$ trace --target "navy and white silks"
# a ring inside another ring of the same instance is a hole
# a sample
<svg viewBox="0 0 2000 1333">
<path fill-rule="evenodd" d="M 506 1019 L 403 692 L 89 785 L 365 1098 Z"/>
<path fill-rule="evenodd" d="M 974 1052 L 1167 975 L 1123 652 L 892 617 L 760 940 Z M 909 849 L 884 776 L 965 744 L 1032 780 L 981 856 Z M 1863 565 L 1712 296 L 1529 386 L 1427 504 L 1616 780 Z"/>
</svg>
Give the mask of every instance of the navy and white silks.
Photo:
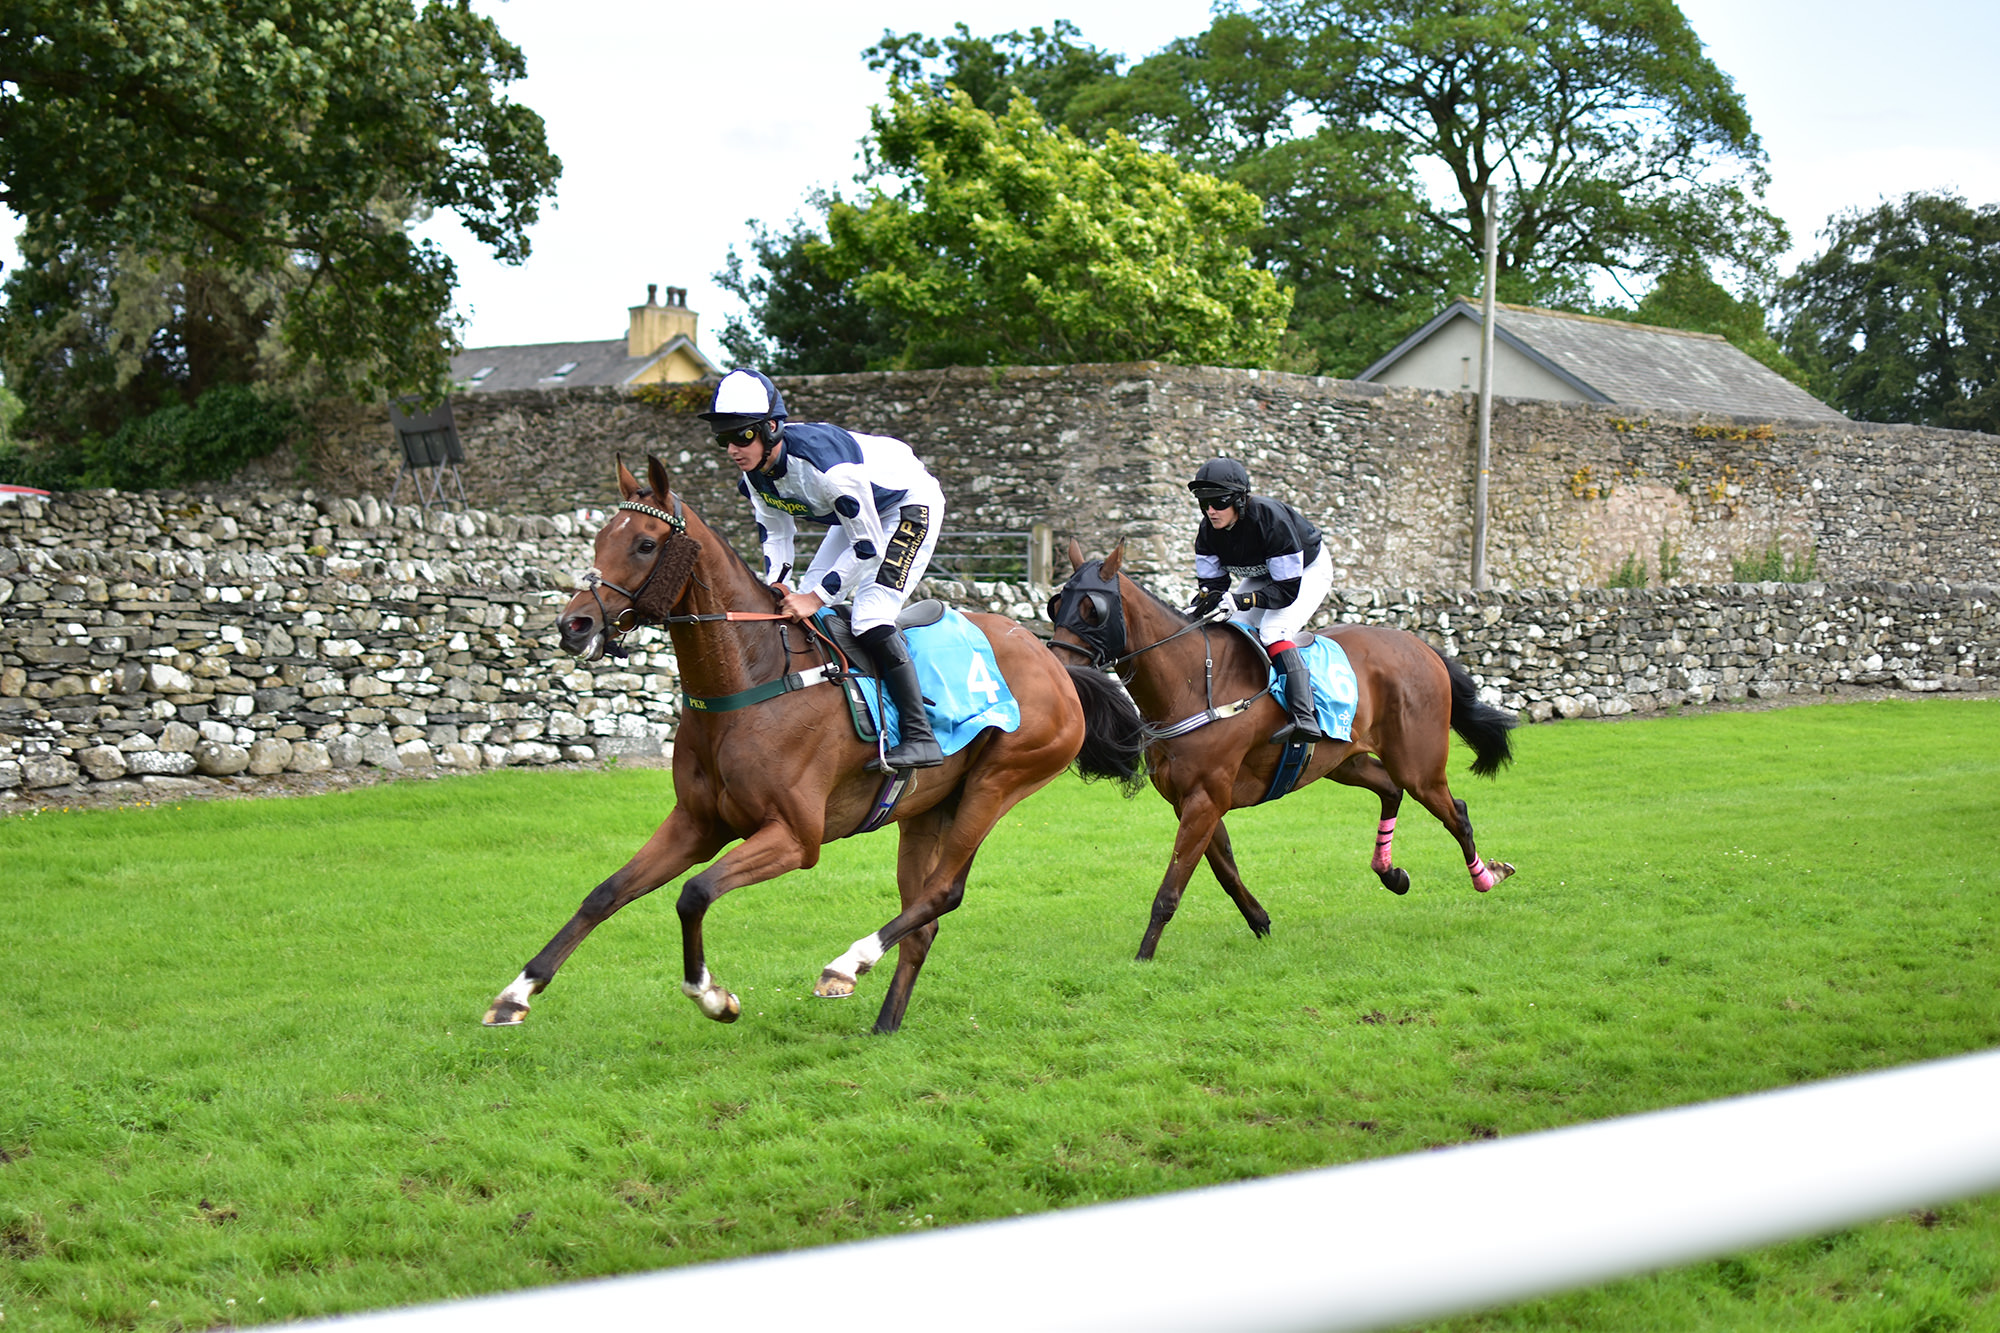
<svg viewBox="0 0 2000 1333">
<path fill-rule="evenodd" d="M 829 529 L 808 569 L 797 580 L 797 588 L 814 592 L 829 605 L 849 600 L 854 631 L 892 623 L 927 568 L 943 524 L 944 502 L 941 488 L 906 443 L 890 437 L 853 433 L 827 423 L 787 422 L 779 464 L 770 474 L 754 469 L 739 477 L 739 489 L 750 501 L 764 556 L 766 582 L 793 561 L 798 523 L 817 524 Z"/>
<path fill-rule="evenodd" d="M 1224 592 L 1236 581 L 1239 595 L 1255 594 L 1256 605 L 1240 608 L 1234 617 L 1253 625 L 1266 645 L 1296 639 L 1331 590 L 1333 570 L 1319 530 L 1295 508 L 1270 497 L 1251 495 L 1229 529 L 1216 529 L 1204 515 L 1195 537 L 1196 579 L 1202 587 Z"/>
</svg>

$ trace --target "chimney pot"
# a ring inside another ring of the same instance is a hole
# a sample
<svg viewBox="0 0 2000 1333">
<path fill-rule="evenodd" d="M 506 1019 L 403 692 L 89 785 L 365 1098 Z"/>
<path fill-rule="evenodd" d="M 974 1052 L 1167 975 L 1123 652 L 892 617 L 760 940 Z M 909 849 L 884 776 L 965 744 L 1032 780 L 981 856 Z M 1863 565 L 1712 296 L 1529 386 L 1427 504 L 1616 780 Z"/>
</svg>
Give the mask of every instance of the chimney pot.
<svg viewBox="0 0 2000 1333">
<path fill-rule="evenodd" d="M 647 287 L 648 297 L 647 302 L 648 306 L 656 304 L 656 295 L 658 288 L 658 284 L 648 283 Z"/>
</svg>

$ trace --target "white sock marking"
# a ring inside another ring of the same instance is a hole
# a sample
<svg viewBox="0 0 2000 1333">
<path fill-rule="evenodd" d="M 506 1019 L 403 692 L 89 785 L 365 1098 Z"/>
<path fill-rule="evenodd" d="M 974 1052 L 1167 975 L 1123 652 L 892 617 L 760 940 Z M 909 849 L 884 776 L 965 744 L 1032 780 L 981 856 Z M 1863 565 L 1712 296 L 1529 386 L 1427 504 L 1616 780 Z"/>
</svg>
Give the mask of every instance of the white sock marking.
<svg viewBox="0 0 2000 1333">
<path fill-rule="evenodd" d="M 878 932 L 856 941 L 848 951 L 828 965 L 828 969 L 857 978 L 866 974 L 883 955 L 884 949 L 880 942 Z"/>
</svg>

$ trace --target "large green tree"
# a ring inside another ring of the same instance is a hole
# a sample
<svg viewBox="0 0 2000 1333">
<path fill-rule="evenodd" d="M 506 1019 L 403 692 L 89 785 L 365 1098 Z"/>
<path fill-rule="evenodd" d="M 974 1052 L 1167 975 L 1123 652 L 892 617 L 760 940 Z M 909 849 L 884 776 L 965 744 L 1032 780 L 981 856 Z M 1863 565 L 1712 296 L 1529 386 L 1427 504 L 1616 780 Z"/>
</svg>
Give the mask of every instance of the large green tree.
<svg viewBox="0 0 2000 1333">
<path fill-rule="evenodd" d="M 1555 302 L 1585 302 L 1594 273 L 1629 278 L 1692 263 L 1762 277 L 1786 240 L 1782 224 L 1757 202 L 1766 183 L 1762 150 L 1742 101 L 1671 0 L 1273 0 L 1258 10 L 1220 14 L 1207 34 L 1175 43 L 1087 97 L 1096 114 L 1199 161 L 1241 163 L 1318 125 L 1388 135 L 1441 189 L 1408 191 L 1418 218 L 1446 248 L 1433 259 L 1433 296 L 1442 297 L 1474 270 L 1483 242 L 1489 184 L 1499 189 L 1499 264 L 1510 297 Z"/>
<path fill-rule="evenodd" d="M 1781 287 L 1786 349 L 1804 366 L 1817 393 L 1848 415 L 1869 421 L 1917 423 L 2000 434 L 2000 204 L 1975 207 L 1953 193 L 1913 193 L 1874 208 L 1837 215 L 1828 222 L 1826 251 L 1803 264 Z"/>
<path fill-rule="evenodd" d="M 453 263 L 438 247 L 411 235 L 410 220 L 447 208 L 503 260 L 525 259 L 528 229 L 560 171 L 539 117 L 501 92 L 526 72 L 522 54 L 468 4 L 370 0 L 14 0 L 0 29 L 0 202 L 24 217 L 25 269 L 10 276 L 0 354 L 29 407 L 29 426 L 76 427 L 107 411 L 56 392 L 76 373 L 138 396 L 114 411 L 254 377 L 276 348 L 336 386 L 430 391 L 441 383 L 453 344 Z"/>
<path fill-rule="evenodd" d="M 1605 274 L 1633 293 L 1666 274 L 1722 274 L 1754 304 L 1786 239 L 1781 223 L 1758 203 L 1765 181 L 1762 152 L 1741 101 L 1671 0 L 1272 0 L 1258 7 L 1221 11 L 1205 31 L 1178 39 L 1124 72 L 1071 28 L 976 39 L 961 24 L 951 39 L 889 34 L 868 54 L 897 84 L 959 87 L 987 106 L 1009 85 L 1032 97 L 1047 117 L 1093 139 L 1114 128 L 1255 192 L 1263 202 L 1263 225 L 1244 238 L 1257 262 L 1296 290 L 1283 364 L 1351 375 L 1478 279 L 1489 184 L 1500 190 L 1500 288 L 1507 299 L 1588 309 Z M 1691 294 L 1677 279 L 1653 303 L 1654 312 Z"/>
<path fill-rule="evenodd" d="M 868 148 L 879 177 L 855 200 L 827 199 L 824 235 L 793 233 L 809 268 L 882 318 L 895 340 L 875 364 L 907 367 L 1158 359 L 1229 366 L 1267 364 L 1283 332 L 1290 298 L 1270 273 L 1253 268 L 1241 238 L 1259 225 L 1257 200 L 1244 189 L 1194 171 L 1117 133 L 1094 145 L 1049 124 L 1024 96 L 997 119 L 956 89 L 941 93 L 922 87 L 897 89 L 889 105 L 876 110 Z M 758 313 L 766 332 L 775 326 L 767 310 Z"/>
<path fill-rule="evenodd" d="M 1084 134 L 1093 127 L 1071 112 L 1079 97 L 1116 74 L 1122 58 L 1081 40 L 1081 31 L 1068 20 L 1057 20 L 1048 30 L 1040 27 L 982 37 L 974 36 L 964 22 L 957 23 L 951 36 L 936 39 L 917 32 L 898 34 L 885 29 L 882 40 L 862 52 L 869 69 L 885 72 L 891 87 L 926 87 L 940 95 L 953 88 L 963 91 L 977 107 L 997 117 L 1006 114 L 1016 96 L 1026 96 L 1052 125 L 1065 125 Z M 1079 112 L 1088 116 L 1088 101 Z"/>
</svg>

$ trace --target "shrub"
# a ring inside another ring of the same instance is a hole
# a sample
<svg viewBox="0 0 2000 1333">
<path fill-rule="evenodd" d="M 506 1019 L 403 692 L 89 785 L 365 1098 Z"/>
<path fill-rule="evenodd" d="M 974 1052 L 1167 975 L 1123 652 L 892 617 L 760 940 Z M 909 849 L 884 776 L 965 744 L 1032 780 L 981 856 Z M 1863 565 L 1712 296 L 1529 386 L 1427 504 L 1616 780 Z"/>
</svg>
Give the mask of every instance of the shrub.
<svg viewBox="0 0 2000 1333">
<path fill-rule="evenodd" d="M 198 481 L 226 479 L 245 464 L 296 441 L 305 424 L 302 415 L 290 401 L 262 396 L 249 386 L 222 386 L 203 394 L 192 406 L 176 405 L 127 421 L 108 439 L 90 435 L 70 444 L 34 447 L 0 445 L 0 480 L 49 489 L 107 486 L 129 489 L 170 487 Z"/>
<path fill-rule="evenodd" d="M 1635 552 L 1627 554 L 1608 582 L 1610 588 L 1644 588 L 1647 583 L 1647 569 L 1643 559 Z"/>
<path fill-rule="evenodd" d="M 1658 574 L 1660 583 L 1664 586 L 1679 578 L 1683 571 L 1683 564 L 1681 554 L 1668 538 L 1663 535 L 1660 541 L 1658 551 Z"/>
<path fill-rule="evenodd" d="M 1773 538 L 1763 551 L 1732 559 L 1732 578 L 1738 582 L 1808 582 L 1815 576 L 1817 561 L 1816 547 L 1809 548 L 1803 556 L 1787 556 L 1777 538 Z"/>
</svg>

